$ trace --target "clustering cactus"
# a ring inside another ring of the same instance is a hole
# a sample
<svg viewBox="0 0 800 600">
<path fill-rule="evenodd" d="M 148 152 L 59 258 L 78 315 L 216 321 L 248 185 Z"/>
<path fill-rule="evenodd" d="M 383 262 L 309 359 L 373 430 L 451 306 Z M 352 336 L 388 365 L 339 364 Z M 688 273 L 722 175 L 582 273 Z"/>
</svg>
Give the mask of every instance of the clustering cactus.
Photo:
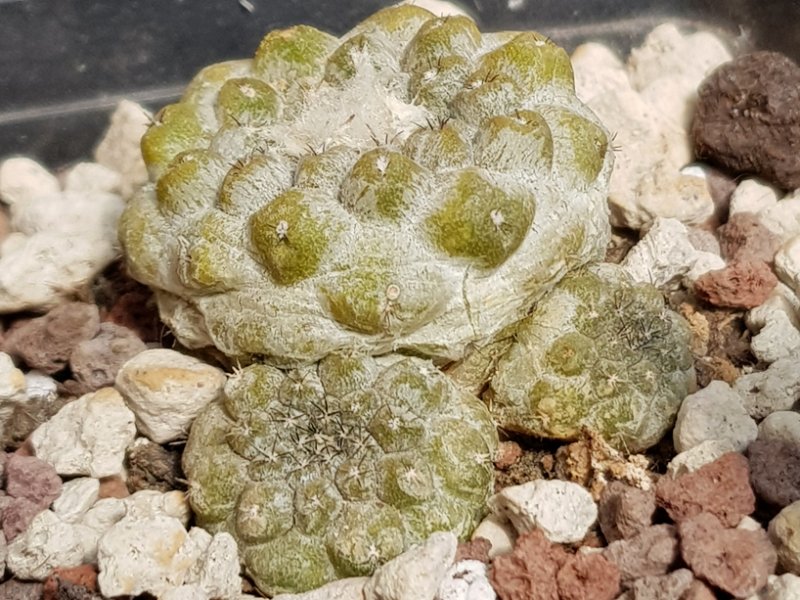
<svg viewBox="0 0 800 600">
<path fill-rule="evenodd" d="M 157 290 L 161 315 L 186 347 L 214 346 L 243 362 L 261 358 L 281 367 L 308 364 L 337 349 L 359 347 L 375 355 L 401 349 L 443 361 L 460 359 L 472 343 L 485 340 L 518 319 L 569 270 L 602 256 L 608 236 L 606 189 L 612 162 L 606 132 L 592 113 L 575 97 L 569 56 L 549 39 L 534 32 L 481 34 L 469 17 L 436 17 L 422 8 L 407 5 L 379 11 L 340 39 L 304 25 L 272 32 L 264 38 L 253 59 L 216 64 L 200 71 L 179 103 L 166 107 L 143 138 L 142 149 L 152 180 L 129 204 L 120 222 L 120 236 L 132 274 Z"/>
<path fill-rule="evenodd" d="M 515 342 L 499 363 L 488 393 L 493 415 L 501 427 L 526 434 L 565 440 L 575 439 L 584 427 L 595 430 L 616 447 L 631 451 L 641 451 L 658 442 L 673 422 L 681 403 L 694 385 L 693 359 L 689 348 L 690 330 L 681 316 L 665 307 L 662 294 L 650 284 L 634 284 L 620 266 L 599 264 L 568 274 L 518 327 Z"/>
<path fill-rule="evenodd" d="M 227 383 L 222 400 L 209 405 L 195 421 L 182 459 L 190 483 L 189 498 L 199 524 L 211 531 L 227 530 L 236 538 L 246 570 L 263 592 L 270 594 L 311 589 L 335 578 L 368 574 L 376 567 L 436 531 L 448 530 L 466 538 L 482 516 L 493 482 L 493 458 L 497 444 L 496 429 L 483 402 L 457 387 L 426 360 L 393 355 L 379 359 L 335 352 L 313 366 L 289 372 L 257 363 L 237 372 Z"/>
</svg>

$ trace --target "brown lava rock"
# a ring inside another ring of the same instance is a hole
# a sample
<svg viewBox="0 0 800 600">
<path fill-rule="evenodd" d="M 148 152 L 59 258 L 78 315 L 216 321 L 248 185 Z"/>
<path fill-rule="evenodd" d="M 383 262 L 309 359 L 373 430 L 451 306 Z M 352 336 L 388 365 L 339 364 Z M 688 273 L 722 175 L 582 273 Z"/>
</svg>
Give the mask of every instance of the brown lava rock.
<svg viewBox="0 0 800 600">
<path fill-rule="evenodd" d="M 754 173 L 784 189 L 792 190 L 800 187 L 800 154 L 797 142 L 800 137 L 800 66 L 781 53 L 761 51 L 741 56 L 717 68 L 698 88 L 698 99 L 690 132 L 696 157 L 720 166 L 734 173 Z"/>
<path fill-rule="evenodd" d="M 768 298 L 778 281 L 770 267 L 763 261 L 740 261 L 731 263 L 722 269 L 706 272 L 695 281 L 694 289 L 698 297 L 712 305 L 720 307 L 749 309 L 759 306 Z"/>
<path fill-rule="evenodd" d="M 607 485 L 600 498 L 598 508 L 598 518 L 600 527 L 606 539 L 609 543 L 620 539 L 633 537 L 651 524 L 656 507 L 655 493 L 652 488 L 646 491 L 623 483 L 619 481 L 614 481 Z"/>
<path fill-rule="evenodd" d="M 611 600 L 616 597 L 620 589 L 620 573 L 616 566 L 608 561 L 600 554 L 576 554 L 570 556 L 557 575 L 557 585 L 560 600 Z"/>
<path fill-rule="evenodd" d="M 476 560 L 485 563 L 489 563 L 489 552 L 492 546 L 490 540 L 481 537 L 477 537 L 469 541 L 460 542 L 457 547 L 455 558 L 453 562 L 456 563 L 465 560 Z"/>
<path fill-rule="evenodd" d="M 703 512 L 711 513 L 717 517 L 726 525 L 730 527 L 736 526 L 744 516 L 751 514 L 755 509 L 755 497 L 749 482 L 749 471 L 747 459 L 739 453 L 729 452 L 712 462 L 703 466 L 696 471 L 682 475 L 674 479 L 668 476 L 662 476 L 656 486 L 657 505 L 665 508 L 670 517 L 677 523 Z"/>
<path fill-rule="evenodd" d="M 6 491 L 9 495 L 15 498 L 24 498 L 38 505 L 43 509 L 48 507 L 52 502 L 60 496 L 62 489 L 62 482 L 55 470 L 50 464 L 33 456 L 25 456 L 18 454 L 12 454 L 5 465 Z"/>
<path fill-rule="evenodd" d="M 55 568 L 45 582 L 44 587 L 43 600 L 99 600 L 103 597 L 97 593 L 97 572 L 93 565 L 86 564 L 71 568 Z"/>
<path fill-rule="evenodd" d="M 80 342 L 92 339 L 99 332 L 100 320 L 97 305 L 78 302 L 73 302 L 60 305 L 43 316 L 16 325 L 6 334 L 3 351 L 21 358 L 29 367 L 51 374 L 58 372 L 65 368 L 73 351 Z"/>
<path fill-rule="evenodd" d="M 148 489 L 166 492 L 176 489 L 184 489 L 181 481 L 184 477 L 181 466 L 181 453 L 177 450 L 169 450 L 149 440 L 142 443 L 136 443 L 127 451 L 128 473 L 126 481 L 128 490 L 131 494 L 137 491 Z"/>
<path fill-rule="evenodd" d="M 769 264 L 773 263 L 774 256 L 781 244 L 780 240 L 773 232 L 763 225 L 755 214 L 746 212 L 732 214 L 727 223 L 718 228 L 720 247 L 723 257 L 730 261 L 761 261 Z"/>
<path fill-rule="evenodd" d="M 779 440 L 757 440 L 749 445 L 747 452 L 750 463 L 750 479 L 752 486 L 759 498 L 772 505 L 781 509 L 800 499 L 800 446 L 790 442 Z"/>
<path fill-rule="evenodd" d="M 518 462 L 522 456 L 523 452 L 522 448 L 517 442 L 511 441 L 501 441 L 498 447 L 497 456 L 494 461 L 494 464 L 497 469 L 506 470 Z"/>
<path fill-rule="evenodd" d="M 774 572 L 777 564 L 777 554 L 766 533 L 763 529 L 754 530 L 725 528 L 718 518 L 709 513 L 701 513 L 678 524 L 678 530 L 681 541 L 681 552 L 684 560 L 696 576 L 738 598 L 745 598 L 757 592 L 766 585 L 768 576 Z"/>
<path fill-rule="evenodd" d="M 679 569 L 668 574 L 647 576 L 641 578 L 633 582 L 629 590 L 621 598 L 625 600 L 687 600 L 687 594 L 695 580 L 691 571 L 687 569 Z"/>
<path fill-rule="evenodd" d="M 43 592 L 43 584 L 36 582 L 23 582 L 15 579 L 11 579 L 0 584 L 0 599 L 5 600 L 41 600 Z"/>
<path fill-rule="evenodd" d="M 101 323 L 98 335 L 77 345 L 70 357 L 70 365 L 73 375 L 82 388 L 81 393 L 87 393 L 108 386 L 113 386 L 118 371 L 125 362 L 137 354 L 147 349 L 146 345 L 133 331 L 113 323 Z"/>
<path fill-rule="evenodd" d="M 629 539 L 612 542 L 602 553 L 605 558 L 616 565 L 620 572 L 622 585 L 627 587 L 635 580 L 648 576 L 656 576 L 666 574 L 679 557 L 679 544 L 675 527 L 666 523 L 649 527 L 637 535 Z"/>
</svg>

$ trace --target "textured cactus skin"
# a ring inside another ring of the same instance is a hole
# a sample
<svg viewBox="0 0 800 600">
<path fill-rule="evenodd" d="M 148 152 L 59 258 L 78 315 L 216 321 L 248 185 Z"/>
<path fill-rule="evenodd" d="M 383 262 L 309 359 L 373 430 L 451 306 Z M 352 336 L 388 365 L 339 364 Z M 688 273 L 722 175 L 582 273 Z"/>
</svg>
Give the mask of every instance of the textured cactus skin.
<svg viewBox="0 0 800 600">
<path fill-rule="evenodd" d="M 186 347 L 214 346 L 238 360 L 265 359 L 281 367 L 308 364 L 339 348 L 360 347 L 376 355 L 398 349 L 442 360 L 460 359 L 471 344 L 485 340 L 520 317 L 569 270 L 601 256 L 607 241 L 606 188 L 612 161 L 604 128 L 575 97 L 568 54 L 535 32 L 482 34 L 467 17 L 438 18 L 416 6 L 401 6 L 380 11 L 339 39 L 304 25 L 269 33 L 252 59 L 213 65 L 198 73 L 180 102 L 163 110 L 141 142 L 152 181 L 128 206 L 120 222 L 120 236 L 132 275 L 156 289 L 162 316 Z"/>
<path fill-rule="evenodd" d="M 245 568 L 263 592 L 270 594 L 310 590 L 333 579 L 371 573 L 374 568 L 435 531 L 449 530 L 463 538 L 469 535 L 481 516 L 493 486 L 493 460 L 498 437 L 487 408 L 479 399 L 459 389 L 427 360 L 393 356 L 380 358 L 333 353 L 314 366 L 288 372 L 266 365 L 252 365 L 235 373 L 227 383 L 222 400 L 209 405 L 194 422 L 182 460 L 190 483 L 189 498 L 199 525 L 213 532 L 227 530 L 236 538 Z"/>
<path fill-rule="evenodd" d="M 576 439 L 584 427 L 594 430 L 619 449 L 641 451 L 657 443 L 672 424 L 682 401 L 691 390 L 695 381 L 688 326 L 682 317 L 664 306 L 663 296 L 656 288 L 647 284 L 634 284 L 620 268 L 611 264 L 597 264 L 574 272 L 565 277 L 519 326 L 516 332 L 516 341 L 500 360 L 488 391 L 493 416 L 501 427 L 526 434 L 565 440 Z"/>
</svg>

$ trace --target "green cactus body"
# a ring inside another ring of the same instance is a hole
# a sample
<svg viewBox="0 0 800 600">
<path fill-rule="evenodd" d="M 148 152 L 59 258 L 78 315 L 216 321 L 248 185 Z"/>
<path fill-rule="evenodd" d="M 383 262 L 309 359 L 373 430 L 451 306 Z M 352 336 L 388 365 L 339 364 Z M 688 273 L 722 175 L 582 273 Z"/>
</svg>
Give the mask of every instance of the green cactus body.
<svg viewBox="0 0 800 600">
<path fill-rule="evenodd" d="M 656 288 L 645 284 L 634 284 L 617 265 L 599 264 L 568 274 L 516 329 L 516 340 L 499 362 L 489 390 L 493 415 L 501 427 L 531 435 L 566 440 L 576 439 L 584 427 L 594 430 L 615 446 L 628 451 L 641 451 L 657 443 L 672 424 L 682 401 L 695 383 L 688 325 L 680 316 L 665 307 L 662 295 Z"/>
<path fill-rule="evenodd" d="M 569 60 L 564 50 L 534 32 L 482 34 L 468 17 L 438 18 L 420 7 L 400 6 L 379 11 L 339 39 L 306 25 L 270 32 L 251 59 L 211 65 L 198 74 L 179 103 L 166 108 L 141 140 L 152 181 L 128 204 L 119 229 L 131 274 L 157 290 L 162 316 L 185 346 L 211 345 L 245 363 L 256 357 L 285 368 L 309 364 L 338 349 L 357 347 L 376 355 L 398 350 L 443 361 L 456 360 L 523 316 L 567 271 L 602 257 L 609 234 L 606 212 L 607 183 L 612 164 L 606 133 L 594 115 L 575 97 Z"/>
<path fill-rule="evenodd" d="M 182 460 L 190 483 L 189 498 L 199 524 L 211 531 L 228 531 L 236 538 L 246 570 L 265 594 L 308 590 L 336 578 L 363 575 L 438 530 L 448 530 L 465 539 L 483 515 L 486 500 L 493 490 L 493 458 L 498 444 L 495 427 L 482 401 L 462 391 L 426 360 L 394 356 L 376 359 L 367 356 L 333 353 L 314 366 L 287 372 L 259 363 L 240 370 L 229 379 L 222 399 L 208 406 L 194 422 Z"/>
</svg>

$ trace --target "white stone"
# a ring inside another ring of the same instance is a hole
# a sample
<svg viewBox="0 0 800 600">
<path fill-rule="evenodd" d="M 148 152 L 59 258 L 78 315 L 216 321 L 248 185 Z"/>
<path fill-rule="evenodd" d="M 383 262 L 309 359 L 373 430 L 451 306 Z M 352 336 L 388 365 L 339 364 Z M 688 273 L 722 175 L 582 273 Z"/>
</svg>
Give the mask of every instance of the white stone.
<svg viewBox="0 0 800 600">
<path fill-rule="evenodd" d="M 58 384 L 52 377 L 35 370 L 25 373 L 26 393 L 28 401 L 48 402 L 57 399 L 58 395 Z"/>
<path fill-rule="evenodd" d="M 140 145 L 141 138 L 147 130 L 151 121 L 151 114 L 140 105 L 124 99 L 117 106 L 110 119 L 110 124 L 94 153 L 95 160 L 102 165 L 120 174 L 120 190 L 124 198 L 128 198 L 144 183 L 148 180 L 147 170 L 141 154 Z"/>
<path fill-rule="evenodd" d="M 71 167 L 65 176 L 63 186 L 65 191 L 96 192 L 118 193 L 120 188 L 121 178 L 119 173 L 107 167 L 95 162 L 82 162 Z"/>
<path fill-rule="evenodd" d="M 76 528 L 80 531 L 80 537 L 84 554 L 83 563 L 96 563 L 98 543 L 100 539 L 111 527 L 125 516 L 126 509 L 121 499 L 113 498 L 105 498 L 97 501 L 82 517 L 76 524 Z"/>
<path fill-rule="evenodd" d="M 729 440 L 736 451 L 744 451 L 757 436 L 757 425 L 744 408 L 741 396 L 724 381 L 712 381 L 708 386 L 685 398 L 678 413 L 673 433 L 673 442 L 677 452 L 683 452 L 707 440 Z"/>
<path fill-rule="evenodd" d="M 576 94 L 583 102 L 588 102 L 597 96 L 623 88 L 629 88 L 630 86 L 625 68 L 618 55 L 610 47 L 594 42 L 589 42 L 581 45 L 576 48 L 571 57 L 571 61 L 573 66 Z"/>
<path fill-rule="evenodd" d="M 138 430 L 156 443 L 164 443 L 185 438 L 192 422 L 199 412 L 219 395 L 227 379 L 223 371 L 194 358 L 169 349 L 153 349 L 139 353 L 122 366 L 116 377 L 116 386 L 135 415 Z"/>
<path fill-rule="evenodd" d="M 473 560 L 464 560 L 456 563 L 448 569 L 436 595 L 436 600 L 495 600 L 497 597 L 488 579 L 487 565 L 481 561 Z"/>
<path fill-rule="evenodd" d="M 455 556 L 458 540 L 452 532 L 435 532 L 421 545 L 415 546 L 378 568 L 364 587 L 364 600 L 433 600 L 446 572 L 453 563 Z"/>
<path fill-rule="evenodd" d="M 488 554 L 489 558 L 493 558 L 497 556 L 509 553 L 513 550 L 517 536 L 517 532 L 510 520 L 506 517 L 489 513 L 481 522 L 472 534 L 472 539 L 481 538 L 487 539 L 491 544 Z"/>
<path fill-rule="evenodd" d="M 741 181 L 737 186 L 731 196 L 729 210 L 729 215 L 746 212 L 749 213 L 758 214 L 776 205 L 779 199 L 779 193 L 777 189 L 763 181 L 757 179 L 749 178 Z"/>
<path fill-rule="evenodd" d="M 780 441 L 795 445 L 800 446 L 800 413 L 793 411 L 778 411 L 772 413 L 768 416 L 759 424 L 758 431 L 758 439 L 762 441 Z"/>
<path fill-rule="evenodd" d="M 7 565 L 13 574 L 21 579 L 44 580 L 55 567 L 75 567 L 81 564 L 84 553 L 78 531 L 73 525 L 64 522 L 52 511 L 46 510 L 35 516 L 28 528 L 14 539 L 8 546 Z"/>
<path fill-rule="evenodd" d="M 184 492 L 175 490 L 167 492 L 162 492 L 155 490 L 140 490 L 122 500 L 125 510 L 125 517 L 139 520 L 159 516 L 166 516 L 176 518 L 186 527 L 191 516 L 191 511 L 188 501 Z"/>
<path fill-rule="evenodd" d="M 701 255 L 710 254 L 699 252 L 691 243 L 688 230 L 684 224 L 673 218 L 656 218 L 647 234 L 632 247 L 621 264 L 622 268 L 637 282 L 650 283 L 658 287 L 671 286 L 677 284 L 693 267 Z M 720 262 L 724 266 L 722 259 L 716 257 Z"/>
<path fill-rule="evenodd" d="M 27 398 L 26 391 L 26 380 L 22 371 L 15 366 L 10 356 L 4 352 L 0 352 L 0 407 L 8 403 L 15 404 L 25 402 Z"/>
<path fill-rule="evenodd" d="M 675 478 L 695 471 L 705 465 L 713 462 L 723 455 L 730 452 L 735 452 L 736 450 L 731 440 L 723 439 L 718 440 L 710 439 L 702 442 L 685 451 L 679 453 L 668 463 L 666 473 L 673 478 Z"/>
<path fill-rule="evenodd" d="M 726 266 L 726 262 L 717 254 L 699 251 L 696 256 L 696 260 L 692 266 L 682 279 L 683 286 L 692 290 L 697 279 L 706 273 L 722 269 Z"/>
<path fill-rule="evenodd" d="M 748 327 L 754 335 L 751 339 L 751 350 L 758 359 L 766 363 L 771 363 L 783 358 L 800 355 L 800 320 L 797 315 L 800 311 L 800 301 L 792 290 L 787 286 L 779 282 L 767 300 L 759 306 L 749 311 L 745 320 Z"/>
<path fill-rule="evenodd" d="M 743 404 L 751 417 L 760 420 L 777 411 L 786 411 L 792 409 L 800 399 L 800 355 L 782 358 L 772 363 L 766 370 L 753 372 L 742 376 L 734 383 L 733 387 L 743 399 Z"/>
<path fill-rule="evenodd" d="M 784 244 L 775 254 L 774 261 L 775 271 L 780 280 L 790 287 L 796 294 L 800 294 L 800 235 L 797 235 Z"/>
<path fill-rule="evenodd" d="M 744 516 L 737 525 L 736 528 L 742 530 L 752 531 L 756 531 L 763 530 L 761 523 L 749 516 Z"/>
<path fill-rule="evenodd" d="M 51 464 L 59 475 L 85 475 L 99 478 L 122 473 L 126 447 L 132 443 L 135 436 L 134 415 L 126 406 L 118 392 L 112 388 L 103 388 L 67 404 L 54 416 L 35 430 L 29 439 L 37 457 Z"/>
<path fill-rule="evenodd" d="M 799 234 L 800 234 L 800 194 L 797 191 L 785 197 L 772 206 L 762 209 L 758 214 L 758 218 L 760 222 L 778 236 L 783 244 Z"/>
<path fill-rule="evenodd" d="M 189 581 L 198 583 L 208 596 L 218 600 L 235 600 L 241 593 L 240 564 L 236 542 L 229 533 L 222 532 L 214 535 L 211 539 L 200 561 L 192 570 Z M 190 534 L 196 529 L 206 532 L 198 528 L 192 528 Z"/>
<path fill-rule="evenodd" d="M 105 596 L 134 595 L 148 592 L 158 597 L 172 588 L 183 584 L 188 571 L 203 554 L 207 547 L 207 538 L 189 535 L 178 519 L 161 515 L 142 519 L 124 518 L 111 527 L 100 539 L 97 556 L 99 570 L 98 583 L 100 590 Z"/>
<path fill-rule="evenodd" d="M 769 523 L 768 532 L 770 539 L 777 552 L 780 567 L 784 570 L 800 575 L 800 501 L 796 501 L 782 509 Z"/>
<path fill-rule="evenodd" d="M 304 593 L 294 594 L 280 594 L 274 597 L 273 600 L 363 600 L 364 596 L 363 589 L 369 578 L 365 577 L 355 577 L 337 580 L 316 589 Z"/>
<path fill-rule="evenodd" d="M 0 201 L 12 205 L 24 203 L 33 198 L 40 196 L 58 192 L 59 188 L 58 180 L 44 167 L 32 159 L 25 157 L 11 157 L 0 163 Z"/>
<path fill-rule="evenodd" d="M 52 509 L 64 522 L 73 523 L 79 520 L 92 506 L 98 500 L 100 484 L 98 479 L 87 477 L 82 477 L 67 481 L 63 485 L 61 495 L 53 502 Z"/>
<path fill-rule="evenodd" d="M 208 600 L 212 597 L 198 584 L 185 584 L 180 586 L 171 588 L 161 592 L 160 600 Z"/>
<path fill-rule="evenodd" d="M 790 573 L 785 573 L 781 575 L 769 575 L 767 585 L 757 595 L 751 596 L 749 600 L 800 600 L 800 576 Z"/>
<path fill-rule="evenodd" d="M 590 493 L 583 487 L 573 482 L 557 480 L 536 480 L 520 485 L 507 487 L 490 498 L 489 507 L 496 514 L 506 516 L 520 534 L 538 527 L 550 541 L 557 543 L 573 543 L 583 539 L 597 518 L 597 507 Z"/>
<path fill-rule="evenodd" d="M 113 241 L 119 217 L 124 207 L 121 197 L 107 192 L 90 192 L 67 191 L 48 196 L 41 196 L 23 204 L 14 205 L 11 210 L 12 224 L 15 231 L 29 236 L 42 232 L 66 235 L 81 236 L 92 239 Z"/>
</svg>

